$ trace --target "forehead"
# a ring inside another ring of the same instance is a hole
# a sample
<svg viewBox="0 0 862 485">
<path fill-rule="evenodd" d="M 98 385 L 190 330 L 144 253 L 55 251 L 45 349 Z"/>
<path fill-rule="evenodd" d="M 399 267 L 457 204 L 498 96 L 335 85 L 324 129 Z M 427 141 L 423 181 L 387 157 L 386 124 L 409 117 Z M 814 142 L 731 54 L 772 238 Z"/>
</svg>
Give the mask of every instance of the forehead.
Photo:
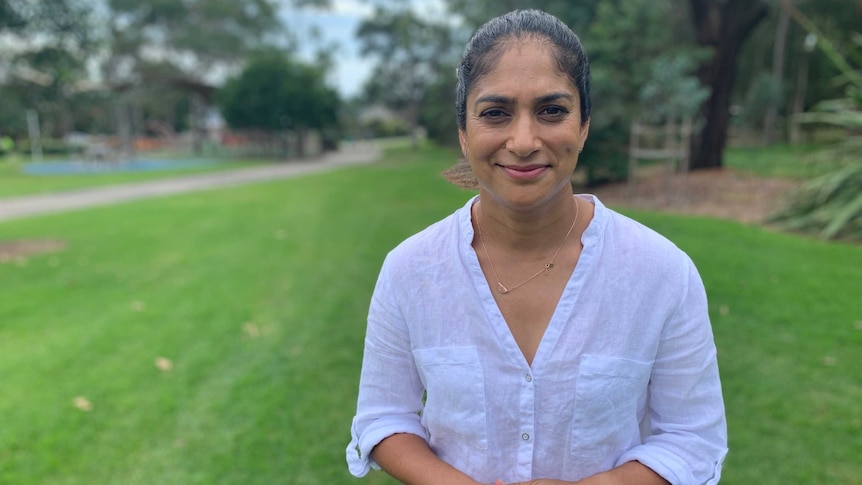
<svg viewBox="0 0 862 485">
<path fill-rule="evenodd" d="M 577 90 L 568 75 L 561 71 L 555 57 L 555 49 L 551 43 L 545 39 L 527 38 L 519 38 L 506 41 L 498 47 L 497 57 L 490 70 L 477 80 L 468 94 L 468 99 L 490 94 L 509 96 L 514 97 L 519 94 L 532 94 L 541 95 L 550 92 L 569 92 L 577 97 Z"/>
</svg>

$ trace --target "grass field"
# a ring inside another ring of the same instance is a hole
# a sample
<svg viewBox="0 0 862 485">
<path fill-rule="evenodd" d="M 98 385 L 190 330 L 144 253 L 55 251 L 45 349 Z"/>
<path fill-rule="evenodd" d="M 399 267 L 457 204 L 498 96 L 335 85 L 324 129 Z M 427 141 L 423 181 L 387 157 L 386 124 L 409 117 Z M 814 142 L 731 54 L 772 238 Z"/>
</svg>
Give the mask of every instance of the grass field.
<svg viewBox="0 0 862 485">
<path fill-rule="evenodd" d="M 452 151 L 428 149 L 392 151 L 381 163 L 300 178 L 0 224 L 0 240 L 55 239 L 67 243 L 65 251 L 0 263 L 0 416 L 0 484 L 394 484 L 378 472 L 359 482 L 348 475 L 343 459 L 354 409 L 368 299 L 383 256 L 399 241 L 459 207 L 471 194 L 448 186 L 437 174 L 454 160 Z M 646 213 L 629 213 L 681 245 L 697 263 L 709 293 L 727 405 L 731 444 L 722 484 L 862 484 L 862 376 L 862 311 L 858 299 L 862 282 L 862 247 L 819 242 L 724 221 Z"/>
<path fill-rule="evenodd" d="M 796 179 L 807 179 L 836 169 L 836 163 L 818 155 L 825 145 L 819 144 L 811 144 L 809 145 L 777 145 L 762 147 L 728 147 L 724 153 L 724 162 L 727 167 L 755 174 L 760 176 L 777 177 Z"/>
</svg>

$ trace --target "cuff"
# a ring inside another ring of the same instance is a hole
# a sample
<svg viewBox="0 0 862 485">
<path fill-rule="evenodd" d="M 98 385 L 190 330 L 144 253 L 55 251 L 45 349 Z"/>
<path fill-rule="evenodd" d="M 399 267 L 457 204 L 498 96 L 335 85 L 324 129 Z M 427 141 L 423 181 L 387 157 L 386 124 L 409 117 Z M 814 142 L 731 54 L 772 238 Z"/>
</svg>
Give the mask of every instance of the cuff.
<svg viewBox="0 0 862 485">
<path fill-rule="evenodd" d="M 697 467 L 688 464 L 677 456 L 664 449 L 645 445 L 640 445 L 626 452 L 618 459 L 616 466 L 631 461 L 637 461 L 655 472 L 673 485 L 714 485 L 719 483 L 723 462 L 728 450 L 724 448 L 712 463 L 705 466 Z"/>
<path fill-rule="evenodd" d="M 396 417 L 379 418 L 365 427 L 360 434 L 357 428 L 357 421 L 354 417 L 351 429 L 352 439 L 346 449 L 346 457 L 350 473 L 357 477 L 363 477 L 372 469 L 380 470 L 379 465 L 371 459 L 370 454 L 374 447 L 386 438 L 392 435 L 401 433 L 414 434 L 428 441 L 425 430 L 418 421 Z"/>
</svg>

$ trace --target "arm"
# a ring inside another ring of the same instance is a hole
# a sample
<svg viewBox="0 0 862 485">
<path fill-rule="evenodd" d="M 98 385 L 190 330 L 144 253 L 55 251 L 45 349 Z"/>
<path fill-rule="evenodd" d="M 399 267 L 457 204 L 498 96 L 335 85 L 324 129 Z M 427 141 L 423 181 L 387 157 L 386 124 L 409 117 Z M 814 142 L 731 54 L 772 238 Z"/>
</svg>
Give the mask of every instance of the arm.
<svg viewBox="0 0 862 485">
<path fill-rule="evenodd" d="M 356 414 L 352 429 L 353 438 L 347 448 L 347 459 L 352 475 L 363 477 L 372 467 L 382 469 L 406 484 L 432 484 L 475 485 L 474 481 L 437 457 L 427 443 L 427 432 L 421 422 L 420 413 L 423 408 L 423 394 L 425 387 L 416 368 L 408 325 L 400 311 L 388 266 L 385 262 L 370 304 Z"/>
<path fill-rule="evenodd" d="M 422 438 L 409 434 L 395 434 L 381 441 L 372 451 L 372 457 L 382 469 L 403 483 L 409 485 L 430 485 L 434 484 L 449 485 L 478 485 L 474 480 L 442 461 L 435 455 Z"/>
<path fill-rule="evenodd" d="M 629 461 L 609 471 L 575 482 L 578 485 L 669 485 L 669 483 L 651 469 L 636 461 Z"/>
<path fill-rule="evenodd" d="M 560 480 L 542 479 L 510 485 L 669 485 L 669 483 L 651 469 L 636 461 L 629 461 L 611 470 L 574 482 Z M 499 479 L 495 485 L 506 485 Z"/>
<path fill-rule="evenodd" d="M 648 417 L 651 431 L 643 443 L 629 450 L 620 457 L 616 464 L 639 461 L 675 485 L 715 485 L 720 478 L 721 466 L 727 450 L 727 431 L 715 347 L 708 315 L 706 296 L 702 282 L 693 264 L 688 260 L 687 279 L 679 305 L 665 322 L 650 379 Z"/>
</svg>

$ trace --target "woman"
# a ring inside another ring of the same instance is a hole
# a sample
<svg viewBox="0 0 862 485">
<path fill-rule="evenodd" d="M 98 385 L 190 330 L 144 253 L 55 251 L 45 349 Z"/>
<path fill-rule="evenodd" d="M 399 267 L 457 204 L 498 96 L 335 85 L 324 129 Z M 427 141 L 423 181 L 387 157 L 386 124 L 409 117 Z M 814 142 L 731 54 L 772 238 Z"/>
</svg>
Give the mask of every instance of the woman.
<svg viewBox="0 0 862 485">
<path fill-rule="evenodd" d="M 371 301 L 357 411 L 346 456 L 352 473 L 361 477 L 374 465 L 408 484 L 574 483 L 585 484 L 717 484 L 726 448 L 726 427 L 714 346 L 703 285 L 690 259 L 665 238 L 603 206 L 594 196 L 575 196 L 569 182 L 590 129 L 589 64 L 577 36 L 555 17 L 536 11 L 516 11 L 488 22 L 471 38 L 458 71 L 457 115 L 461 148 L 478 183 L 479 194 L 452 215 L 403 242 L 386 257 Z"/>
</svg>

